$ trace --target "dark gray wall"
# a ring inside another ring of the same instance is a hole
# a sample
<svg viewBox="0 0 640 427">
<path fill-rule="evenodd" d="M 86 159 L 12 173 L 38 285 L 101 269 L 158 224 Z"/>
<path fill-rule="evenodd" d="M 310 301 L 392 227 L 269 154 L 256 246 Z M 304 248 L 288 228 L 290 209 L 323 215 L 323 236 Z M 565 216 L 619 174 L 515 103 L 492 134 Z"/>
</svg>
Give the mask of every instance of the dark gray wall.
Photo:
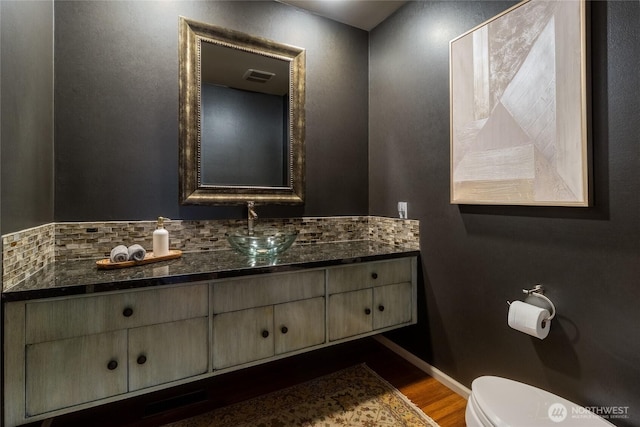
<svg viewBox="0 0 640 427">
<path fill-rule="evenodd" d="M 0 5 L 0 50 L 1 54 L 0 87 L 0 144 L 1 222 L 0 233 L 2 234 L 52 222 L 54 208 L 53 111 L 53 4 L 52 0 L 27 2 L 1 0 Z"/>
<path fill-rule="evenodd" d="M 421 220 L 422 278 L 420 324 L 392 335 L 394 340 L 469 387 L 473 378 L 485 374 L 500 375 L 531 383 L 586 405 L 629 406 L 629 419 L 612 420 L 619 425 L 640 425 L 640 311 L 637 306 L 640 299 L 640 125 L 639 82 L 640 50 L 640 8 L 638 2 L 594 2 L 592 9 L 592 62 L 594 207 L 588 208 L 558 208 L 458 206 L 449 204 L 449 142 L 448 41 L 508 8 L 513 2 L 422 2 L 409 4 L 370 34 L 370 214 L 395 216 L 397 200 L 409 201 L 409 217 Z M 521 290 L 537 283 L 544 284 L 559 313 L 548 338 L 542 341 L 508 328 L 506 300 L 522 298 Z"/>
<path fill-rule="evenodd" d="M 134 219 L 149 219 L 157 217 L 210 219 L 242 216 L 242 208 L 206 207 L 180 207 L 178 202 L 178 15 L 306 48 L 307 53 L 306 110 L 307 199 L 304 207 L 260 207 L 260 216 L 331 215 L 366 214 L 368 209 L 367 180 L 367 53 L 368 33 L 274 2 L 195 1 L 191 2 L 104 1 L 55 1 L 55 32 L 56 192 L 55 217 L 57 221 Z"/>
</svg>

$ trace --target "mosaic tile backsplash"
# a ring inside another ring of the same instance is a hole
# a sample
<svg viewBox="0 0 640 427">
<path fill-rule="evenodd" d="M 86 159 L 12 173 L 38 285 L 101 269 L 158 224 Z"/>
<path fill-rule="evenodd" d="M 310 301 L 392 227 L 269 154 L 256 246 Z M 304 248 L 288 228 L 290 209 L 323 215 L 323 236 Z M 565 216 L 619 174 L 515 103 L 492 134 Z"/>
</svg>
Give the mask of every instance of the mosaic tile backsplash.
<svg viewBox="0 0 640 427">
<path fill-rule="evenodd" d="M 3 248 L 3 289 L 6 289 L 29 277 L 36 272 L 55 260 L 55 228 L 53 223 L 20 231 L 2 236 Z"/>
<path fill-rule="evenodd" d="M 128 245 L 139 244 L 150 251 L 152 246 L 152 234 L 157 221 L 111 221 L 107 222 L 76 222 L 54 223 L 2 236 L 3 244 L 3 289 L 8 289 L 52 262 L 79 259 L 98 259 L 107 257 L 114 246 L 121 244 Z M 406 246 L 412 249 L 419 249 L 419 221 L 413 220 L 366 216 L 343 216 L 339 217 L 314 217 L 275 219 L 260 219 L 255 228 L 256 233 L 267 233 L 277 231 L 298 231 L 297 245 L 360 240 L 372 240 L 394 245 Z M 169 232 L 171 249 L 178 249 L 184 252 L 195 252 L 230 249 L 224 233 L 246 230 L 246 220 L 171 220 L 164 223 Z"/>
</svg>

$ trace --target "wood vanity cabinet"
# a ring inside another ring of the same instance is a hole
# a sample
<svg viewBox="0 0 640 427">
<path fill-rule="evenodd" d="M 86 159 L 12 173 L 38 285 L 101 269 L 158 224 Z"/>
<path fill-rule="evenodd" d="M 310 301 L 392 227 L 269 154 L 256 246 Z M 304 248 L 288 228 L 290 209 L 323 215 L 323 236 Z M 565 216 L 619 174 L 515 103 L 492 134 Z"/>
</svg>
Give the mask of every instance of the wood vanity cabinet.
<svg viewBox="0 0 640 427">
<path fill-rule="evenodd" d="M 24 393 L 6 393 L 5 408 L 10 408 L 25 419 L 75 406 L 206 373 L 209 367 L 208 322 L 208 284 L 200 284 L 57 299 L 49 299 L 7 304 L 5 308 L 5 325 L 24 325 L 24 329 L 17 328 L 5 329 L 5 342 L 11 342 L 10 351 L 6 351 L 5 370 L 5 386 Z"/>
<path fill-rule="evenodd" d="M 193 319 L 71 338 L 26 345 L 26 415 L 31 416 L 136 390 L 208 372 L 207 336 L 208 332 L 207 317 Z"/>
<path fill-rule="evenodd" d="M 188 284 L 174 285 L 55 298 L 9 302 L 4 304 L 4 426 L 11 427 L 130 397 L 373 334 L 414 323 L 417 319 L 416 288 L 416 257 L 379 261 L 267 274 L 260 274 Z"/>
<path fill-rule="evenodd" d="M 313 270 L 300 273 L 277 274 L 264 277 L 231 280 L 213 285 L 212 299 L 213 313 L 213 368 L 218 370 L 255 361 L 325 343 L 325 270 Z"/>
<path fill-rule="evenodd" d="M 351 266 L 328 269 L 328 308 L 329 340 L 334 341 L 404 324 L 415 322 L 415 290 L 414 267 L 410 258 L 403 259 L 359 264 Z"/>
</svg>

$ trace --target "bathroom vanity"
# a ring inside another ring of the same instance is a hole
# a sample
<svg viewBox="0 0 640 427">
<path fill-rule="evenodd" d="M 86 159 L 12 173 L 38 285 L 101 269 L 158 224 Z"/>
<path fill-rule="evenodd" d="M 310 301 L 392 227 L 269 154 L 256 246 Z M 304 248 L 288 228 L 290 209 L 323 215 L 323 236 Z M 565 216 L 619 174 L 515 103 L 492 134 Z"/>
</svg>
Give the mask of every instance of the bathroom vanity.
<svg viewBox="0 0 640 427">
<path fill-rule="evenodd" d="M 295 246 L 275 261 L 256 261 L 231 252 L 187 253 L 180 259 L 122 270 L 96 270 L 94 261 L 67 261 L 47 268 L 3 294 L 4 316 L 4 425 L 10 427 L 59 415 L 193 381 L 415 323 L 417 318 L 416 292 L 418 251 L 371 242 L 357 242 Z"/>
</svg>

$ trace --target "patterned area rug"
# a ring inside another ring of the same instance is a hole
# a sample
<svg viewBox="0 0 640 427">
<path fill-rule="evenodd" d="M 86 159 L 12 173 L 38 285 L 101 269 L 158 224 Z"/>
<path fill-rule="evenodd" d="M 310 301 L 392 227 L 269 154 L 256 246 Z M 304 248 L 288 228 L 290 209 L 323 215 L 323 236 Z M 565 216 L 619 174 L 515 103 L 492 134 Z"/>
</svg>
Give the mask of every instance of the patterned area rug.
<svg viewBox="0 0 640 427">
<path fill-rule="evenodd" d="M 343 426 L 380 427 L 386 426 L 401 427 L 427 426 L 438 427 L 438 424 L 425 414 L 396 389 L 365 365 L 362 364 L 285 389 L 268 394 L 191 418 L 167 425 L 165 427 L 238 427 L 243 426 L 266 427 L 283 427 L 288 426 L 323 427 Z"/>
</svg>

